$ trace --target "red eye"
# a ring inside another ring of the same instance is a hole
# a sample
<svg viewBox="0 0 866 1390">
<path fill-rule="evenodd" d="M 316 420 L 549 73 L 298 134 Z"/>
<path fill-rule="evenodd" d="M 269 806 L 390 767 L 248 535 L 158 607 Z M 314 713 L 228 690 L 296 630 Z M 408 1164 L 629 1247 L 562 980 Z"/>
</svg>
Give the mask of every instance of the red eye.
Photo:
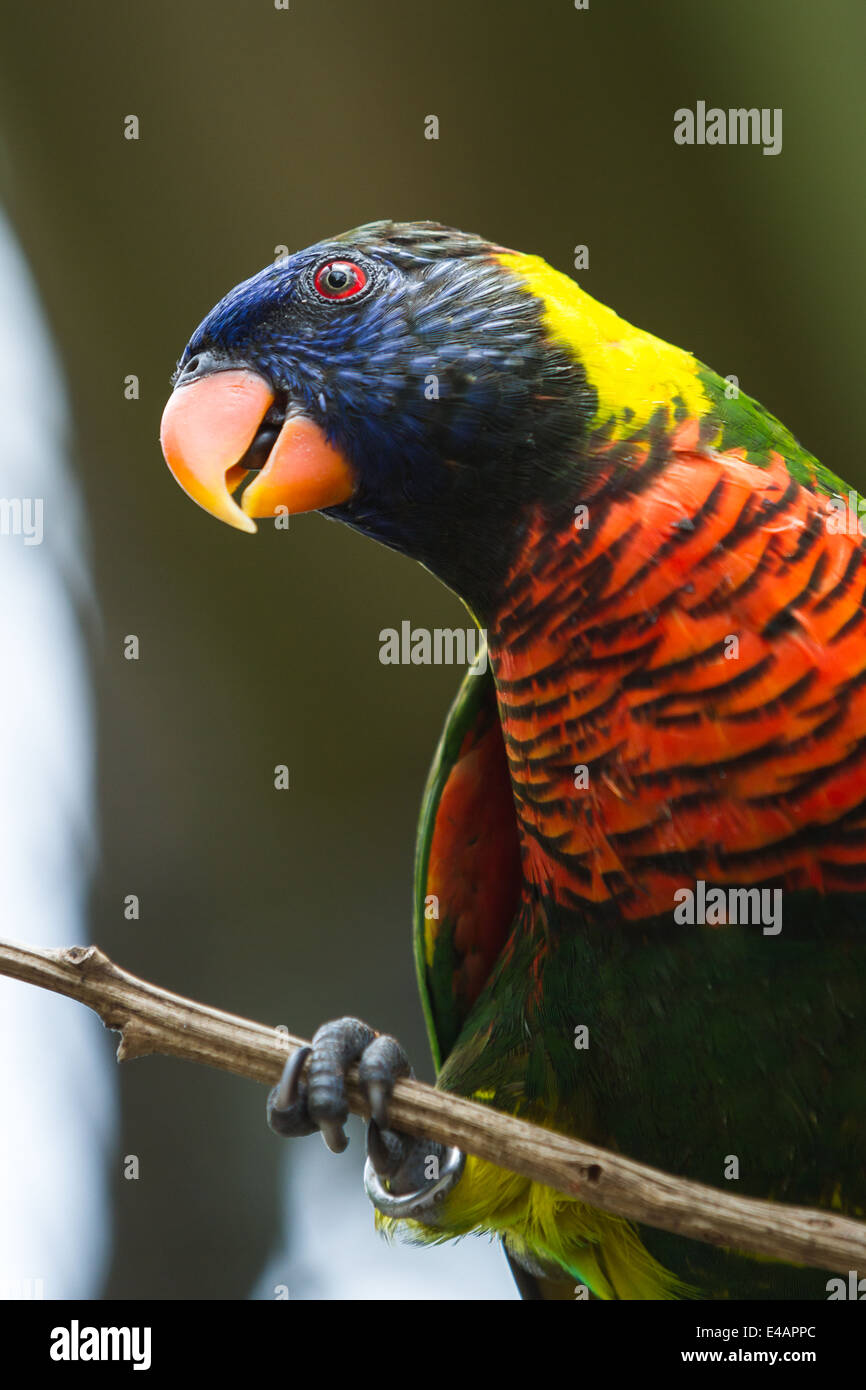
<svg viewBox="0 0 866 1390">
<path fill-rule="evenodd" d="M 322 297 L 331 300 L 341 300 L 355 295 L 363 289 L 367 282 L 367 276 L 360 266 L 349 261 L 335 260 L 324 264 L 315 272 L 314 283 L 315 288 Z"/>
</svg>

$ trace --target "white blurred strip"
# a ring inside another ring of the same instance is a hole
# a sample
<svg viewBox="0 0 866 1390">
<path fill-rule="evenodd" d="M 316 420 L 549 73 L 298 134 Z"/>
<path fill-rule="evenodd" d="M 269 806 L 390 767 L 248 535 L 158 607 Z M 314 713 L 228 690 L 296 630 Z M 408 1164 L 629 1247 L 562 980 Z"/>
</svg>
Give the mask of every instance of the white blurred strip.
<svg viewBox="0 0 866 1390">
<path fill-rule="evenodd" d="M 0 219 L 0 796 L 0 933 L 38 945 L 75 944 L 87 940 L 86 893 L 92 858 L 93 796 L 93 730 L 84 641 L 78 611 L 88 598 L 79 502 L 66 458 L 67 408 L 59 373 L 30 274 L 6 222 Z M 0 1297 L 98 1297 L 107 1254 L 109 1225 L 104 1151 L 114 1123 L 114 1090 L 109 1043 L 98 1020 L 79 1004 L 19 983 L 0 979 Z M 27 544 L 24 525 L 35 542 L 40 499 L 42 542 Z"/>
</svg>

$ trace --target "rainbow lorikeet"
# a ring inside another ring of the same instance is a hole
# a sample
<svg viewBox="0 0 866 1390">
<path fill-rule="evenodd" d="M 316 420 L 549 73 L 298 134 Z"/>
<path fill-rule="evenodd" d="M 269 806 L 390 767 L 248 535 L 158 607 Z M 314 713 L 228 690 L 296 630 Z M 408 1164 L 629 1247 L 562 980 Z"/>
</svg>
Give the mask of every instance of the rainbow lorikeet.
<svg viewBox="0 0 866 1390">
<path fill-rule="evenodd" d="M 866 938 L 860 919 L 866 897 L 866 556 L 856 494 L 813 458 L 768 411 L 683 351 L 631 326 L 541 260 L 434 223 L 379 222 L 317 244 L 239 284 L 206 316 L 183 352 L 163 422 L 163 452 L 183 488 L 211 513 L 248 532 L 255 517 L 317 509 L 422 562 L 462 598 L 487 637 L 488 669 L 467 672 L 438 748 L 423 805 L 416 865 L 415 956 L 440 1086 L 675 1173 L 749 1195 L 860 1213 L 866 1203 L 866 1090 L 861 1067 Z M 382 1225 L 430 1241 L 476 1230 L 498 1234 L 525 1297 L 572 1298 L 577 1283 L 603 1299 L 826 1297 L 828 1272 L 751 1257 L 631 1224 L 479 1160 L 389 1131 L 388 1090 L 409 1065 L 397 1042 L 351 1018 L 325 1025 L 270 1096 L 271 1125 L 289 1135 L 321 1130 L 333 1149 L 344 1146 L 344 1070 L 357 1060 L 370 1100 L 368 1183 Z"/>
</svg>

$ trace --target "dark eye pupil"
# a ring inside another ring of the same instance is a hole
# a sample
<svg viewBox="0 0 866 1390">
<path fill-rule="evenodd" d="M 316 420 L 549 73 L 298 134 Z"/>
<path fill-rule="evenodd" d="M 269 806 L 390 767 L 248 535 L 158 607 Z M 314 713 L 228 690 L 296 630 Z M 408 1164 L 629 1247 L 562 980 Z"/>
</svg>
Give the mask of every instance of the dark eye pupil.
<svg viewBox="0 0 866 1390">
<path fill-rule="evenodd" d="M 352 262 L 339 260 L 323 264 L 315 273 L 314 284 L 317 291 L 325 297 L 331 299 L 347 299 L 358 293 L 366 284 L 367 278 L 363 270 Z"/>
</svg>

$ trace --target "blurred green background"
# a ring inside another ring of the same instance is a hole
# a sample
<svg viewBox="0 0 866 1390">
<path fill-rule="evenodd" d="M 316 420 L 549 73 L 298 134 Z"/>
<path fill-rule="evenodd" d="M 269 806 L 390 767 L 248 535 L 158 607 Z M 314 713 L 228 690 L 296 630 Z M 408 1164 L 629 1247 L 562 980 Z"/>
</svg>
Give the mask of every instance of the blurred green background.
<svg viewBox="0 0 866 1390">
<path fill-rule="evenodd" d="M 828 465 L 862 489 L 866 475 L 853 416 L 862 398 L 866 273 L 863 254 L 866 13 L 861 0 L 734 0 L 714 8 L 687 0 L 591 0 L 588 12 L 565 0 L 443 0 L 429 7 L 390 0 L 295 0 L 282 12 L 266 0 L 79 0 L 74 6 L 7 9 L 0 62 L 3 196 L 39 284 L 70 382 L 102 629 L 95 643 L 102 857 L 92 901 L 92 937 L 122 964 L 175 990 L 308 1036 L 322 1020 L 352 1012 L 401 1037 L 423 1077 L 431 1076 L 409 945 L 414 820 L 428 763 L 459 674 L 451 669 L 380 666 L 378 631 L 406 619 L 424 627 L 464 625 L 461 605 L 418 566 L 318 517 L 293 518 L 289 532 L 246 537 L 213 521 L 184 498 L 161 461 L 157 431 L 173 365 L 198 320 L 227 289 L 271 260 L 279 244 L 294 249 L 373 218 L 437 218 L 571 268 L 576 243 L 590 247 L 583 287 L 634 322 L 690 350 L 768 405 Z M 262 1090 L 234 1078 L 155 1058 L 122 1070 L 123 1153 L 138 1153 L 146 1181 L 123 1182 L 117 1157 L 115 1257 L 107 1294 L 122 1297 L 245 1297 L 275 1241 L 282 1147 L 264 1129 Z M 710 105 L 783 108 L 784 146 L 777 158 L 753 148 L 680 148 L 673 143 L 673 111 L 703 99 Z M 273 766 L 290 765 L 291 791 L 273 790 Z M 140 894 L 141 921 L 124 921 L 123 898 Z M 123 638 L 140 636 L 140 661 L 123 660 Z M 440 140 L 424 140 L 424 116 L 439 116 Z M 140 140 L 122 138 L 126 115 L 140 117 Z M 140 400 L 123 399 L 128 373 L 141 380 Z"/>
</svg>

